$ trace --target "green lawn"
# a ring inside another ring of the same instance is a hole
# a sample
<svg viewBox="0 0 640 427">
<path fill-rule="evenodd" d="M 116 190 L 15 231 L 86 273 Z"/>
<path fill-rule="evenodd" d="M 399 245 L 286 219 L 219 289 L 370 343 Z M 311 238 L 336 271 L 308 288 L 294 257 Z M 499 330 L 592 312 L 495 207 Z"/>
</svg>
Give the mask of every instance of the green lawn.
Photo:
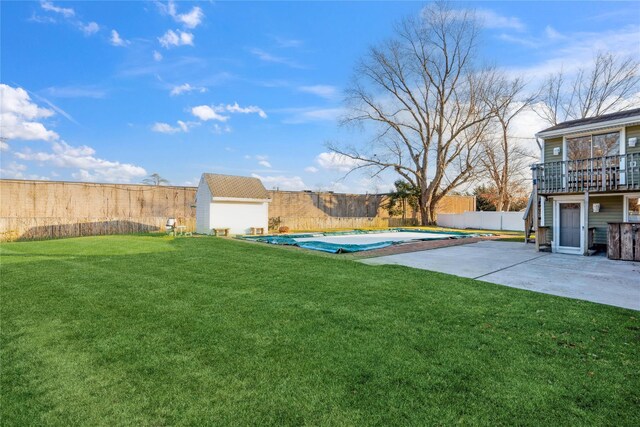
<svg viewBox="0 0 640 427">
<path fill-rule="evenodd" d="M 394 266 L 368 266 L 344 258 L 224 239 L 141 236 L 115 236 L 1 244 L 1 424 L 8 425 L 453 425 L 640 425 L 640 325 L 638 312 L 528 292 L 446 275 Z"/>
</svg>

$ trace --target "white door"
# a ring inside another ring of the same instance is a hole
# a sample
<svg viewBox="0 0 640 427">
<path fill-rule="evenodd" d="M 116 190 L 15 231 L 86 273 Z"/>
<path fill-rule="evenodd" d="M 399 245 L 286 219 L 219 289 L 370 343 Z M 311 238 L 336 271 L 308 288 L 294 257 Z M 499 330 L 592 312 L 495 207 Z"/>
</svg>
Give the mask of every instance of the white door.
<svg viewBox="0 0 640 427">
<path fill-rule="evenodd" d="M 582 201 L 557 201 L 554 214 L 555 223 L 554 230 L 554 236 L 556 252 L 572 254 L 584 254 L 584 214 L 583 207 L 584 205 Z"/>
</svg>

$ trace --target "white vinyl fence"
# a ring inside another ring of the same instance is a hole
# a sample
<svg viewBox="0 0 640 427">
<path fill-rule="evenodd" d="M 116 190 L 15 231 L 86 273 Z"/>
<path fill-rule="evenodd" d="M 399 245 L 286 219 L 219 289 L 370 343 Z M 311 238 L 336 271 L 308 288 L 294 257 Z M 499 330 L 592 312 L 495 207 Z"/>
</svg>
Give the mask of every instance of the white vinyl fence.
<svg viewBox="0 0 640 427">
<path fill-rule="evenodd" d="M 500 230 L 519 231 L 524 231 L 524 225 L 523 212 L 466 212 L 461 214 L 438 214 L 437 219 L 437 224 L 442 227 L 464 229 L 468 228 L 473 229 Z"/>
</svg>

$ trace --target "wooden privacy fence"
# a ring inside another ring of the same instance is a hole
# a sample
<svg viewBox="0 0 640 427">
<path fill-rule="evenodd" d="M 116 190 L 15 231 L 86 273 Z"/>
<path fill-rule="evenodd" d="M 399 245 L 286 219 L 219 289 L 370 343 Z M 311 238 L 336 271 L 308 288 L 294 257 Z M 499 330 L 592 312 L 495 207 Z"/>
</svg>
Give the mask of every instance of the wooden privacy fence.
<svg viewBox="0 0 640 427">
<path fill-rule="evenodd" d="M 381 228 L 389 227 L 389 218 L 371 217 L 354 217 L 350 218 L 346 217 L 279 217 L 281 225 L 286 226 L 293 230 L 311 231 L 315 230 L 336 229 Z"/>
<path fill-rule="evenodd" d="M 0 241 L 30 240 L 99 235 L 126 234 L 143 233 L 165 231 L 166 217 L 142 217 L 133 219 L 129 218 L 75 218 L 70 222 L 70 218 L 0 218 Z M 179 223 L 186 226 L 188 231 L 195 230 L 195 218 L 185 218 Z"/>
<path fill-rule="evenodd" d="M 164 231 L 167 218 L 173 217 L 189 231 L 195 231 L 195 187 L 159 186 L 128 184 L 105 184 L 78 182 L 65 182 L 0 179 L 0 241 L 41 239 L 93 235 L 121 234 Z M 388 195 L 380 194 L 350 194 L 326 192 L 295 191 L 270 191 L 269 218 L 280 218 L 280 224 L 296 230 L 313 230 L 339 228 L 379 228 L 418 225 L 416 214 L 408 209 L 404 219 L 399 217 L 389 218 L 386 206 Z M 475 209 L 475 198 L 471 196 L 453 196 L 444 197 L 438 206 L 438 213 L 458 213 Z"/>
<path fill-rule="evenodd" d="M 125 184 L 102 184 L 75 182 L 60 182 L 9 180 L 0 180 L 0 240 L 7 241 L 55 238 L 92 235 L 123 234 L 159 231 L 164 231 L 167 218 L 172 217 L 177 218 L 179 224 L 187 227 L 187 231 L 193 231 L 195 227 L 195 210 L 192 206 L 195 198 L 195 187 L 156 186 Z"/>
<path fill-rule="evenodd" d="M 608 236 L 607 255 L 609 259 L 621 260 L 640 261 L 640 224 L 634 223 L 608 223 Z"/>
</svg>

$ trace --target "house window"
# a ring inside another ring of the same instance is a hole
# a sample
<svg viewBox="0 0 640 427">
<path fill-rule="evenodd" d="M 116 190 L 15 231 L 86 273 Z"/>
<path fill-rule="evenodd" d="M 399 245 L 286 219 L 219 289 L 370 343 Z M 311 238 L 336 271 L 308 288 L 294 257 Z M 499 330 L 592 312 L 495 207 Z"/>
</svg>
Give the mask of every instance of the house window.
<svg viewBox="0 0 640 427">
<path fill-rule="evenodd" d="M 626 196 L 625 199 L 626 221 L 631 222 L 640 223 L 640 196 Z"/>
<path fill-rule="evenodd" d="M 575 138 L 567 139 L 567 160 L 575 160 L 586 159 L 591 157 L 591 136 L 584 136 Z"/>
<path fill-rule="evenodd" d="M 567 144 L 567 160 L 576 160 L 616 155 L 619 153 L 620 139 L 619 132 L 613 132 L 604 134 L 583 136 L 574 138 L 569 138 L 566 140 Z"/>
</svg>

